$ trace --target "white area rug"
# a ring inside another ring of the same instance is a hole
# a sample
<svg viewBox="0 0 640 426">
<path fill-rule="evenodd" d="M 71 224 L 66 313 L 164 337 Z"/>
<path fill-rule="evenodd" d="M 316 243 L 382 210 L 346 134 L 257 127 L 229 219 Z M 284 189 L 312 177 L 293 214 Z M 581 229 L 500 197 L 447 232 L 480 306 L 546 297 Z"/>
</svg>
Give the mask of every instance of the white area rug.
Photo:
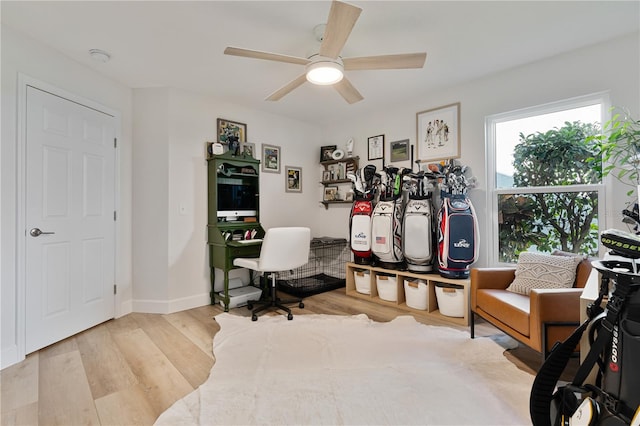
<svg viewBox="0 0 640 426">
<path fill-rule="evenodd" d="M 418 323 L 412 316 L 401 316 L 388 323 L 377 323 L 365 316 L 296 315 L 290 322 L 284 316 L 260 317 L 258 321 L 225 313 L 215 317 L 222 329 L 214 336 L 213 348 L 216 362 L 207 381 L 184 399 L 178 401 L 158 418 L 156 425 L 267 425 L 347 424 L 352 425 L 530 425 L 528 410 L 529 393 L 534 377 L 518 369 L 504 358 L 501 347 L 488 338 L 470 339 L 468 332 Z"/>
</svg>

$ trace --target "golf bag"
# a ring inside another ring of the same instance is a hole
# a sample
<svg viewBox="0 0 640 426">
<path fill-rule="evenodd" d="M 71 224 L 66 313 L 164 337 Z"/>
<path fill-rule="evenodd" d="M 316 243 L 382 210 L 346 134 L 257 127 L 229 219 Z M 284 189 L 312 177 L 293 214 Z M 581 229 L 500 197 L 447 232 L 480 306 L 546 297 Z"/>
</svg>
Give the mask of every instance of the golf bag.
<svg viewBox="0 0 640 426">
<path fill-rule="evenodd" d="M 390 269 L 398 269 L 402 267 L 404 259 L 402 248 L 402 226 L 404 207 L 402 196 L 401 176 L 397 167 L 385 167 L 385 178 L 381 185 L 380 198 L 373 211 L 371 231 L 372 233 L 372 251 L 380 266 Z"/>
<path fill-rule="evenodd" d="M 476 214 L 471 201 L 463 194 L 453 194 L 442 191 L 441 196 L 442 201 L 438 216 L 438 267 L 440 275 L 447 278 L 462 279 L 469 277 L 470 265 L 476 261 L 478 254 L 478 227 Z"/>
<path fill-rule="evenodd" d="M 371 239 L 371 218 L 373 210 L 373 204 L 371 200 L 356 200 L 352 207 L 350 221 L 351 248 L 354 258 L 354 263 L 361 264 L 369 264 L 372 262 Z"/>
<path fill-rule="evenodd" d="M 354 258 L 354 263 L 361 264 L 372 264 L 371 239 L 371 218 L 373 211 L 373 201 L 375 190 L 374 180 L 376 179 L 375 166 L 368 165 L 355 173 L 348 174 L 348 177 L 352 180 L 355 199 L 350 216 L 350 242 L 351 248 Z"/>
<path fill-rule="evenodd" d="M 578 425 L 599 426 L 640 426 L 640 290 L 640 276 L 636 262 L 640 255 L 640 238 L 634 235 L 615 230 L 609 230 L 602 233 L 601 240 L 604 245 L 612 249 L 612 253 L 627 260 L 614 260 L 592 261 L 593 266 L 601 273 L 599 296 L 587 309 L 588 318 L 565 342 L 556 344 L 536 376 L 531 392 L 530 403 L 530 415 L 534 426 L 574 426 Z M 577 344 L 587 329 L 591 347 L 570 384 L 561 385 L 558 380 Z M 584 384 L 593 367 L 597 365 L 595 383 Z M 605 310 L 601 306 L 604 296 L 608 296 Z"/>
<path fill-rule="evenodd" d="M 409 270 L 419 272 L 425 272 L 432 271 L 433 267 L 434 241 L 432 196 L 424 182 L 429 178 L 422 172 L 410 175 L 409 200 L 406 205 L 404 213 L 402 229 L 402 243 L 403 253 Z"/>
</svg>

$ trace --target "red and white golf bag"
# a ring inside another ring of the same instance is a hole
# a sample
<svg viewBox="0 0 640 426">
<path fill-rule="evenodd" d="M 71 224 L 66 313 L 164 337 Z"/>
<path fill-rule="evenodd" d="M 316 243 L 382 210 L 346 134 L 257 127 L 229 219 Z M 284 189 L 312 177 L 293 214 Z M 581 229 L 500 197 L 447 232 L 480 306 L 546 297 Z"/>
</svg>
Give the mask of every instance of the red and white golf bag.
<svg viewBox="0 0 640 426">
<path fill-rule="evenodd" d="M 351 248 L 354 258 L 354 263 L 361 264 L 372 264 L 371 237 L 371 220 L 373 209 L 373 204 L 372 200 L 363 200 L 355 200 L 352 208 L 350 218 L 350 232 Z"/>
</svg>

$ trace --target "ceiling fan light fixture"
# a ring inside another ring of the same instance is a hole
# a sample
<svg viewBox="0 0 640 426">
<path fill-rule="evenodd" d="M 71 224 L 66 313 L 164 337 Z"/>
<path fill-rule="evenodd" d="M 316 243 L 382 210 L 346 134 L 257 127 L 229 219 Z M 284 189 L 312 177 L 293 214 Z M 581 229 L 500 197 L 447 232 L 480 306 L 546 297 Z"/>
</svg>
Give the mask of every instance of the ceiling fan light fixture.
<svg viewBox="0 0 640 426">
<path fill-rule="evenodd" d="M 343 71 L 343 66 L 337 62 L 329 60 L 321 60 L 312 63 L 307 66 L 306 75 L 307 80 L 313 84 L 320 85 L 331 85 L 340 82 L 344 76 Z"/>
</svg>

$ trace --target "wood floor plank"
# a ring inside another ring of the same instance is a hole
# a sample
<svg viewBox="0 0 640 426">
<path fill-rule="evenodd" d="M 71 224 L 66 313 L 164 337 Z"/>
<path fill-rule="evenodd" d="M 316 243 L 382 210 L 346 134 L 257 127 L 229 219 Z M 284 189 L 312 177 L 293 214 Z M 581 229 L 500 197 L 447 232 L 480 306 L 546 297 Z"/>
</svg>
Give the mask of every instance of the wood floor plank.
<svg viewBox="0 0 640 426">
<path fill-rule="evenodd" d="M 15 409 L 6 409 L 2 406 L 2 413 L 0 423 L 4 426 L 32 426 L 38 424 L 38 402 L 34 402 L 30 404 L 21 406 Z"/>
<path fill-rule="evenodd" d="M 96 407 L 100 421 L 102 425 L 134 425 L 139 426 L 152 425 L 158 416 L 154 409 L 147 400 L 145 391 L 142 386 L 138 384 L 118 391 L 95 400 Z"/>
<path fill-rule="evenodd" d="M 114 334 L 113 338 L 123 354 L 128 364 L 142 386 L 149 404 L 152 408 L 156 417 L 175 402 L 193 390 L 193 388 L 149 337 L 142 329 L 136 329 L 128 332 Z"/>
<path fill-rule="evenodd" d="M 141 324 L 142 329 L 191 385 L 195 389 L 203 383 L 202 377 L 207 377 L 214 363 L 210 349 L 208 354 L 201 349 L 191 340 L 186 335 L 182 333 L 166 320 L 166 316 L 159 317 L 151 317 L 148 321 L 143 318 L 136 319 Z M 207 340 L 212 341 L 213 337 L 213 333 L 207 335 Z"/>
<path fill-rule="evenodd" d="M 97 399 L 114 392 L 128 388 L 137 383 L 137 379 L 129 367 L 126 360 L 115 343 L 107 327 L 94 327 L 76 336 L 77 344 L 87 376 L 93 399 Z"/>
<path fill-rule="evenodd" d="M 207 318 L 204 322 L 191 315 L 186 311 L 182 311 L 175 313 L 166 315 L 165 319 L 171 324 L 180 332 L 196 344 L 204 353 L 213 358 L 212 347 L 212 338 L 219 329 L 219 325 L 211 318 Z"/>
<path fill-rule="evenodd" d="M 39 360 L 39 352 L 28 355 L 23 362 L 13 365 L 1 371 L 0 378 L 0 400 L 3 413 L 6 411 L 19 409 L 38 401 Z M 19 383 L 21 386 L 12 386 L 13 383 Z"/>
<path fill-rule="evenodd" d="M 64 352 L 54 356 L 41 357 L 39 372 L 39 411 L 38 420 L 39 425 L 99 425 L 99 421 L 90 389 L 79 351 Z"/>
</svg>

